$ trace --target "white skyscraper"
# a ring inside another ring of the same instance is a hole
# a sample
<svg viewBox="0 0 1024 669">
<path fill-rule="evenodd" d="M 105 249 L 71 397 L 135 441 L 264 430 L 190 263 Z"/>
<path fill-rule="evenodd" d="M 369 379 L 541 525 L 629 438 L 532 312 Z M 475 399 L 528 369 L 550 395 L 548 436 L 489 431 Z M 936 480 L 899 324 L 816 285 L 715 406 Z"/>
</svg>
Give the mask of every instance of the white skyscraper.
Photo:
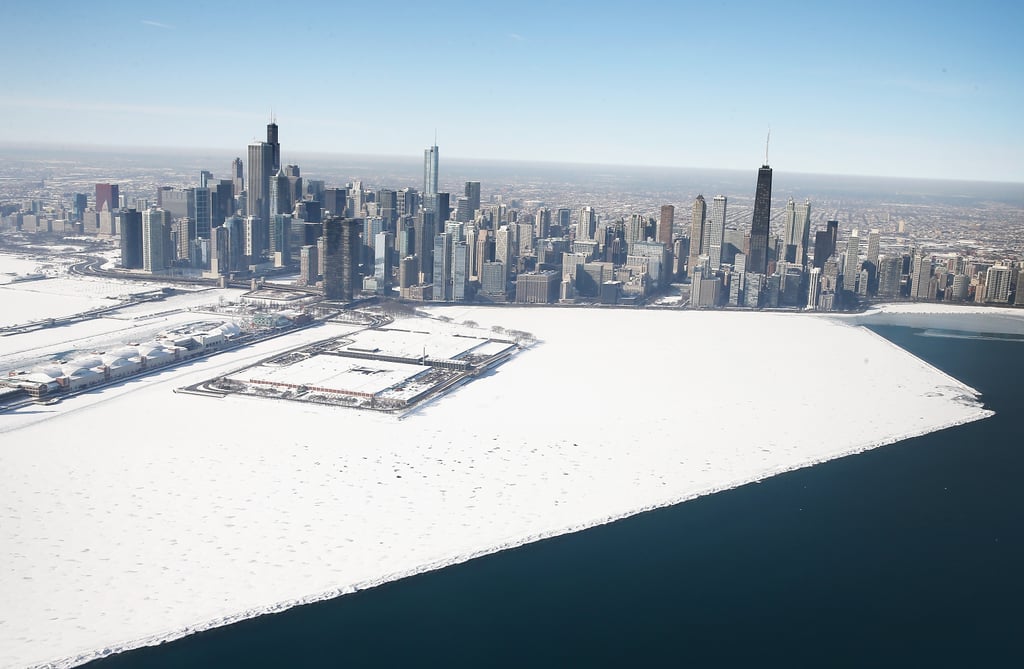
<svg viewBox="0 0 1024 669">
<path fill-rule="evenodd" d="M 424 150 L 424 180 L 423 191 L 424 195 L 436 195 L 438 192 L 438 148 L 436 144 Z"/>
<path fill-rule="evenodd" d="M 723 195 L 714 196 L 711 210 L 711 214 L 704 228 L 704 239 L 701 245 L 705 253 L 709 258 L 711 272 L 717 271 L 721 267 L 722 249 L 724 237 L 727 203 L 727 197 Z"/>
<path fill-rule="evenodd" d="M 596 216 L 592 207 L 588 206 L 584 206 L 580 210 L 576 231 L 576 241 L 592 241 L 594 233 L 596 230 Z"/>
<path fill-rule="evenodd" d="M 931 258 L 922 252 L 918 251 L 915 255 L 913 264 L 911 282 L 911 296 L 916 299 L 927 299 L 929 295 L 929 285 L 932 273 L 932 267 Z"/>
<path fill-rule="evenodd" d="M 855 291 L 860 272 L 860 262 L 859 258 L 860 244 L 860 240 L 858 230 L 853 230 L 847 243 L 846 256 L 843 275 L 843 289 L 849 291 Z"/>
<path fill-rule="evenodd" d="M 1010 287 L 1012 272 L 1010 267 L 1000 265 L 996 265 L 988 269 L 986 273 L 984 301 L 994 303 L 1006 304 L 1009 300 Z"/>
<path fill-rule="evenodd" d="M 149 209 L 142 212 L 143 269 L 150 272 L 162 270 L 169 266 L 168 245 L 171 217 L 168 211 L 161 209 Z"/>
<path fill-rule="evenodd" d="M 784 221 L 784 231 L 783 248 L 781 254 L 784 261 L 798 264 L 802 266 L 806 264 L 807 248 L 809 236 L 811 202 L 807 201 L 797 205 L 791 197 L 787 203 Z"/>
</svg>

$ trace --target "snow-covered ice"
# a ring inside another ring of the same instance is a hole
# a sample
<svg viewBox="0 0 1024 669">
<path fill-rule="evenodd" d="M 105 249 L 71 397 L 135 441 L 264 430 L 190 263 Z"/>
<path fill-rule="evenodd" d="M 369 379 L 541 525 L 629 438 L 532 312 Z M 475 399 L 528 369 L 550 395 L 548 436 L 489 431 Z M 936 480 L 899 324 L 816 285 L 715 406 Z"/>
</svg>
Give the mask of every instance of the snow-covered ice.
<svg viewBox="0 0 1024 669">
<path fill-rule="evenodd" d="M 235 396 L 218 399 L 171 392 L 309 341 L 344 334 L 346 325 L 323 325 L 27 412 L 0 415 L 0 665 L 79 664 L 104 651 L 130 648 L 365 587 L 553 535 L 561 534 L 986 416 L 973 390 L 867 330 L 830 319 L 788 314 L 538 308 L 450 308 L 438 310 L 452 319 L 528 331 L 540 341 L 491 373 L 401 419 L 365 412 Z"/>
<path fill-rule="evenodd" d="M 962 305 L 943 303 L 892 303 L 874 307 L 862 313 L 829 315 L 833 318 L 863 325 L 900 325 L 928 329 L 953 330 L 999 334 L 1024 335 L 1024 309 L 1005 307 Z"/>
</svg>

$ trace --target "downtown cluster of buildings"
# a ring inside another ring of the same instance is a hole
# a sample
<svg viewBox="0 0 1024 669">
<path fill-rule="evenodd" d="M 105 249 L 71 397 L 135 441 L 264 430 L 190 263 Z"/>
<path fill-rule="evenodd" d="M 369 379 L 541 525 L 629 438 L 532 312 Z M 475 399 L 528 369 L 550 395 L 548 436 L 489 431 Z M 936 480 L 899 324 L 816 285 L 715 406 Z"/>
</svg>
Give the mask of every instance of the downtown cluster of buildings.
<svg viewBox="0 0 1024 669">
<path fill-rule="evenodd" d="M 75 194 L 71 209 L 54 212 L 17 211 L 6 217 L 7 224 L 22 231 L 94 235 L 120 238 L 122 269 L 158 274 L 171 270 L 214 278 L 257 275 L 276 268 L 298 269 L 300 285 L 319 288 L 328 299 L 347 301 L 359 294 L 398 293 L 403 299 L 426 301 L 480 301 L 532 303 L 574 302 L 640 304 L 674 284 L 689 284 L 689 307 L 801 308 L 823 310 L 850 308 L 870 298 L 969 301 L 999 304 L 1024 303 L 1024 292 L 1015 288 L 1022 277 L 1020 261 L 976 263 L 962 257 L 937 257 L 923 249 L 883 248 L 879 230 L 849 232 L 843 244 L 837 220 L 829 220 L 821 229 L 811 230 L 811 202 L 787 202 L 777 234 L 772 231 L 772 169 L 766 162 L 758 171 L 749 231 L 727 225 L 728 197 L 695 197 L 687 220 L 677 222 L 674 205 L 662 205 L 658 216 L 603 217 L 592 207 L 521 210 L 502 202 L 481 203 L 481 182 L 467 181 L 458 195 L 440 191 L 438 146 L 425 149 L 422 188 L 366 189 L 360 181 L 329 187 L 322 181 L 302 178 L 298 165 L 282 165 L 277 123 L 270 121 L 266 139 L 249 144 L 246 164 L 236 157 L 225 180 L 201 171 L 198 185 L 187 188 L 159 187 L 154 197 L 128 202 L 115 184 L 97 183 L 92 207 L 86 194 Z"/>
</svg>

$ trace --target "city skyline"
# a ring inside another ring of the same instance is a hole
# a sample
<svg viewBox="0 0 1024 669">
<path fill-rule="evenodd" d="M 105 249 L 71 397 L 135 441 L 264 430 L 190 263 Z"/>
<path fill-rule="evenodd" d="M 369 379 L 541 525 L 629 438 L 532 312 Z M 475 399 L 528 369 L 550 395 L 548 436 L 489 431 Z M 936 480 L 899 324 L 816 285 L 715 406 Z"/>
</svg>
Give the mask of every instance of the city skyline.
<svg viewBox="0 0 1024 669">
<path fill-rule="evenodd" d="M 776 137 L 771 158 L 774 167 L 799 172 L 1024 182 L 1023 143 L 1015 119 L 1024 97 L 1021 46 L 1011 33 L 1023 10 L 1002 5 L 990 8 L 999 19 L 973 29 L 979 9 L 951 5 L 935 12 L 888 5 L 852 11 L 800 5 L 657 8 L 642 5 L 625 14 L 603 4 L 544 6 L 530 3 L 478 13 L 458 11 L 458 2 L 429 8 L 400 6 L 404 20 L 390 24 L 386 50 L 377 30 L 359 28 L 347 7 L 310 6 L 287 43 L 302 45 L 295 55 L 260 60 L 266 80 L 298 83 L 327 69 L 340 72 L 338 90 L 313 85 L 307 96 L 286 85 L 251 98 L 232 95 L 223 82 L 246 69 L 234 33 L 272 46 L 282 40 L 274 21 L 260 21 L 261 11 L 239 13 L 205 5 L 176 5 L 172 12 L 107 2 L 86 7 L 53 3 L 9 8 L 10 51 L 37 54 L 23 67 L 10 72 L 0 105 L 7 120 L 0 143 L 235 149 L 258 138 L 252 131 L 274 115 L 287 126 L 286 145 L 295 152 L 414 156 L 436 135 L 451 158 L 742 169 L 759 159 L 760 140 L 770 124 Z M 33 46 L 40 27 L 58 19 L 88 38 L 81 49 L 40 51 Z M 412 73 L 422 33 L 439 36 L 432 57 L 434 77 Z M 202 53 L 204 77 L 182 59 L 182 53 Z M 340 38 L 357 57 L 339 64 L 335 46 Z M 410 124 L 402 100 L 414 101 L 421 110 Z M 724 41 L 712 27 L 727 20 L 730 36 Z M 627 37 L 632 48 L 609 48 Z M 190 104 L 193 99 L 211 100 L 205 107 Z"/>
</svg>

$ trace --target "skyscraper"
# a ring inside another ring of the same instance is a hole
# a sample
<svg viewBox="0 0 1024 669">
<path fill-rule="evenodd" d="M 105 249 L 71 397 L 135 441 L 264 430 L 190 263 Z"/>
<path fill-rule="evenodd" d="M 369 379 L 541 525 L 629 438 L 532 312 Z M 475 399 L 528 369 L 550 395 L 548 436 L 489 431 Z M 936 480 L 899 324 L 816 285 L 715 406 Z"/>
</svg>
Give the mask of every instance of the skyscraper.
<svg viewBox="0 0 1024 669">
<path fill-rule="evenodd" d="M 464 187 L 464 195 L 469 201 L 470 221 L 480 207 L 480 181 L 466 181 Z"/>
<path fill-rule="evenodd" d="M 569 208 L 561 207 L 556 210 L 554 223 L 559 226 L 559 235 L 567 235 L 570 226 L 571 212 Z"/>
<path fill-rule="evenodd" d="M 359 233 L 363 223 L 358 219 L 348 219 L 335 216 L 324 220 L 323 284 L 325 297 L 330 300 L 352 301 L 355 291 L 360 250 Z"/>
<path fill-rule="evenodd" d="M 75 193 L 73 199 L 72 215 L 75 221 L 82 222 L 84 213 L 87 208 L 87 194 L 83 193 Z"/>
<path fill-rule="evenodd" d="M 462 196 L 457 198 L 455 213 L 455 220 L 461 222 L 470 222 L 474 219 L 470 208 L 471 206 L 469 198 L 464 196 Z"/>
<path fill-rule="evenodd" d="M 855 290 L 860 271 L 860 262 L 859 258 L 860 240 L 858 230 L 852 231 L 847 243 L 846 255 L 843 276 L 843 289 L 851 292 Z"/>
<path fill-rule="evenodd" d="M 588 206 L 583 206 L 580 211 L 576 232 L 576 241 L 593 241 L 596 230 L 596 216 L 592 207 Z"/>
<path fill-rule="evenodd" d="M 931 257 L 918 249 L 914 254 L 910 293 L 912 298 L 917 299 L 928 299 L 929 287 L 933 266 L 932 267 Z"/>
<path fill-rule="evenodd" d="M 170 265 L 169 250 L 169 242 L 171 218 L 169 212 L 162 209 L 150 209 L 142 212 L 142 235 L 143 269 L 150 272 L 161 271 Z"/>
<path fill-rule="evenodd" d="M 436 195 L 438 192 L 438 148 L 436 144 L 424 150 L 424 182 L 423 191 L 424 195 Z"/>
<path fill-rule="evenodd" d="M 1008 303 L 1010 294 L 1012 273 L 1013 271 L 1010 267 L 1003 265 L 995 265 L 986 271 L 985 283 L 984 302 L 1003 304 Z"/>
<path fill-rule="evenodd" d="M 747 267 L 747 272 L 763 274 L 767 272 L 768 260 L 767 254 L 770 229 L 770 220 L 772 177 L 772 170 L 766 160 L 766 164 L 759 169 L 756 188 L 753 214 L 751 226 L 750 251 L 748 256 Z"/>
<path fill-rule="evenodd" d="M 662 205 L 660 212 L 660 216 L 657 234 L 657 241 L 671 248 L 673 238 L 674 212 L 675 209 L 673 205 Z"/>
<path fill-rule="evenodd" d="M 292 197 L 292 193 L 291 184 L 288 177 L 283 170 L 278 170 L 270 179 L 268 183 L 268 196 L 269 210 L 268 215 L 271 217 L 278 214 L 284 214 L 292 212 L 294 201 Z"/>
<path fill-rule="evenodd" d="M 122 212 L 121 221 L 120 243 L 121 247 L 121 267 L 128 269 L 139 269 L 143 267 L 143 236 L 142 213 L 134 209 L 129 209 Z"/>
<path fill-rule="evenodd" d="M 347 207 L 348 192 L 347 188 L 329 188 L 323 190 L 322 197 L 322 208 L 324 212 L 328 212 L 333 216 L 343 216 Z"/>
<path fill-rule="evenodd" d="M 272 153 L 272 162 L 269 174 L 277 174 L 281 167 L 280 154 L 280 144 L 278 138 L 278 126 L 275 119 L 272 117 L 271 121 L 267 126 L 267 144 L 270 145 Z"/>
<path fill-rule="evenodd" d="M 807 249 L 809 238 L 810 201 L 797 205 L 791 197 L 787 203 L 784 221 L 784 231 L 783 248 L 781 254 L 784 261 L 790 263 L 796 263 L 802 266 L 806 265 Z"/>
<path fill-rule="evenodd" d="M 213 223 L 212 193 L 210 187 L 199 187 L 193 189 L 192 205 L 193 209 L 191 216 L 196 221 L 196 237 L 206 239 L 210 239 L 211 231 Z"/>
<path fill-rule="evenodd" d="M 458 241 L 453 244 L 452 277 L 452 292 L 451 299 L 455 301 L 464 301 L 467 296 L 467 287 L 469 279 L 469 272 L 471 249 L 471 245 L 466 241 Z"/>
<path fill-rule="evenodd" d="M 453 247 L 454 241 L 452 232 L 441 232 L 435 236 L 433 250 L 433 301 L 446 301 L 451 299 Z"/>
<path fill-rule="evenodd" d="M 414 254 L 418 260 L 421 276 L 421 281 L 425 283 L 433 283 L 433 245 L 436 228 L 435 221 L 435 214 L 431 211 L 421 210 L 415 215 L 413 225 L 413 244 Z"/>
<path fill-rule="evenodd" d="M 706 202 L 702 195 L 698 195 L 693 204 L 690 234 L 690 242 L 688 257 L 687 272 L 692 279 L 697 263 L 697 258 L 705 251 L 702 247 L 706 217 Z"/>
<path fill-rule="evenodd" d="M 95 187 L 96 199 L 96 206 L 95 208 L 97 212 L 103 211 L 105 208 L 111 211 L 118 208 L 119 204 L 119 189 L 117 184 L 101 183 L 97 183 Z"/>
<path fill-rule="evenodd" d="M 248 163 L 247 215 L 259 218 L 264 222 L 268 221 L 270 208 L 269 197 L 269 184 L 271 176 L 275 173 L 273 166 L 274 154 L 273 156 L 274 147 L 266 142 L 254 142 L 248 145 Z"/>
<path fill-rule="evenodd" d="M 232 162 L 230 174 L 233 186 L 233 197 L 235 198 L 239 197 L 245 188 L 243 176 L 243 163 L 240 157 L 236 157 Z"/>
<path fill-rule="evenodd" d="M 711 271 L 720 270 L 725 226 L 727 203 L 727 197 L 723 195 L 716 195 L 713 200 L 710 220 L 704 227 L 704 238 L 702 242 L 702 253 L 709 256 Z"/>
</svg>

